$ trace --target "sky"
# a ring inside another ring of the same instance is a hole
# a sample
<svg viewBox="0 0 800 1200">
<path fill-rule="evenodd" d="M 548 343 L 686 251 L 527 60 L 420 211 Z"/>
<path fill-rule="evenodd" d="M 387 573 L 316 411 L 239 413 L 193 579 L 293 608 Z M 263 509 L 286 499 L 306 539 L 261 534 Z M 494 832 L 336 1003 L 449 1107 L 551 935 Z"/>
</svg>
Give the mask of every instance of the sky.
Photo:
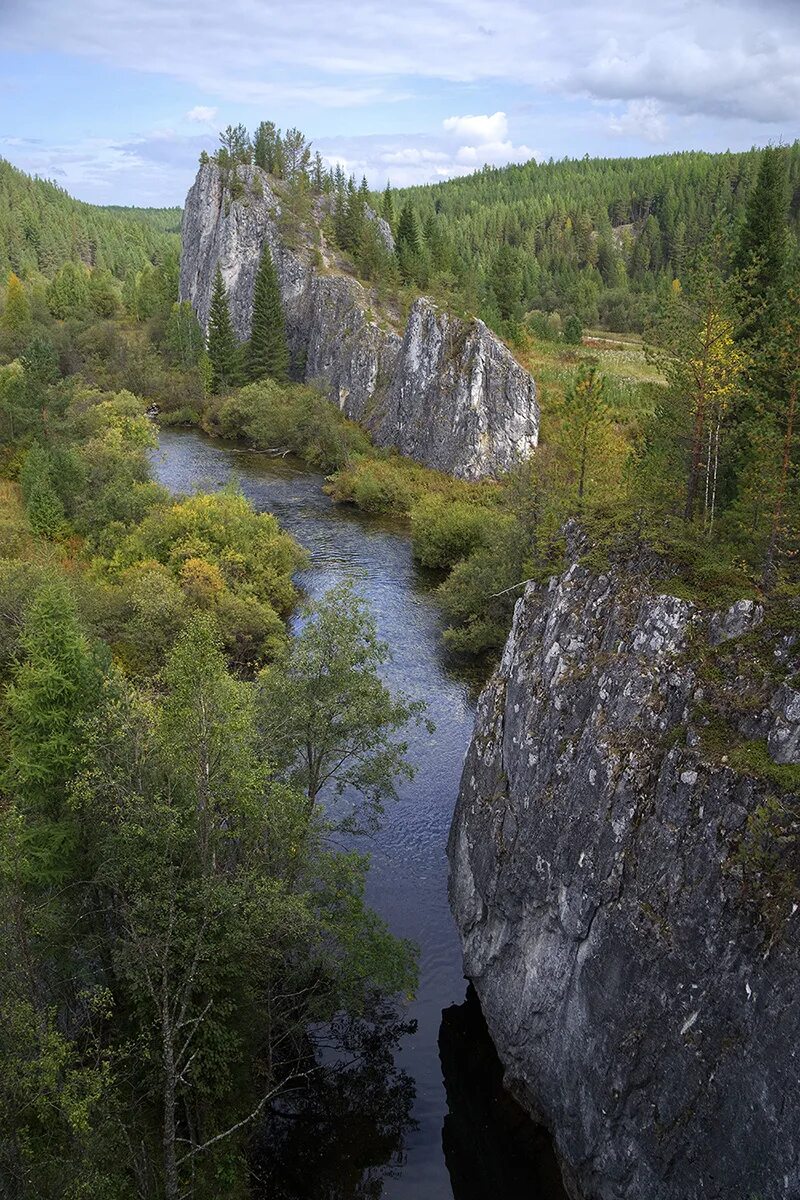
<svg viewBox="0 0 800 1200">
<path fill-rule="evenodd" d="M 658 0 L 636 4 L 619 0 L 235 0 L 0 0 L 0 155 L 26 171 L 54 180 L 80 199 L 103 204 L 182 205 L 202 150 L 216 147 L 219 128 L 242 121 L 251 130 L 263 119 L 303 129 L 330 164 L 337 162 L 376 188 L 441 180 L 493 164 L 562 157 L 642 155 L 685 149 L 722 150 L 793 141 L 800 136 L 800 0 Z"/>
</svg>

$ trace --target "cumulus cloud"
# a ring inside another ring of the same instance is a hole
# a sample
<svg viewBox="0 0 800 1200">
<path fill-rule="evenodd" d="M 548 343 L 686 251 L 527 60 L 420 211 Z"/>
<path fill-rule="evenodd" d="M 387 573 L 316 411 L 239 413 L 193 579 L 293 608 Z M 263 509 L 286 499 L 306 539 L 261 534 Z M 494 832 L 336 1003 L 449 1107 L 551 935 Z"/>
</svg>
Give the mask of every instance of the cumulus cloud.
<svg viewBox="0 0 800 1200">
<path fill-rule="evenodd" d="M 458 138 L 471 138 L 483 143 L 494 143 L 503 141 L 506 137 L 508 132 L 508 121 L 505 113 L 498 111 L 492 115 L 464 116 L 455 116 L 446 118 L 443 122 L 445 132 L 451 133 Z"/>
<path fill-rule="evenodd" d="M 499 166 L 512 162 L 524 162 L 538 156 L 535 150 L 524 144 L 515 144 L 509 134 L 509 123 L 505 112 L 491 115 L 450 117 L 443 120 L 441 134 L 424 133 L 387 136 L 368 135 L 321 139 L 315 142 L 329 166 L 340 164 L 347 174 L 366 175 L 373 188 L 382 187 L 388 179 L 396 186 L 405 186 L 472 173 L 486 164 Z M 460 139 L 468 135 L 474 140 L 468 144 Z"/>
<path fill-rule="evenodd" d="M 207 123 L 214 120 L 218 110 L 216 107 L 201 105 L 196 105 L 186 113 L 186 119 L 192 122 Z"/>
<path fill-rule="evenodd" d="M 668 126 L 661 105 L 653 99 L 631 100 L 622 112 L 612 115 L 608 121 L 608 128 L 613 134 L 626 137 L 643 138 L 650 142 L 661 143 L 666 140 Z"/>
</svg>

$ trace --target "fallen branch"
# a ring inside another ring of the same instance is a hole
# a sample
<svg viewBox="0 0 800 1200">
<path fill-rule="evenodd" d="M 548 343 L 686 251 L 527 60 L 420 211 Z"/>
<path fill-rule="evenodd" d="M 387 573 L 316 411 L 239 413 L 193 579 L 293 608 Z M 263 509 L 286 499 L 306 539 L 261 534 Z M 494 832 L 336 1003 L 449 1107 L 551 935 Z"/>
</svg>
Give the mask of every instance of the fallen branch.
<svg viewBox="0 0 800 1200">
<path fill-rule="evenodd" d="M 496 598 L 504 595 L 518 588 L 525 586 L 530 583 L 535 581 L 532 579 L 525 579 L 498 592 L 490 594 L 489 598 Z"/>
</svg>

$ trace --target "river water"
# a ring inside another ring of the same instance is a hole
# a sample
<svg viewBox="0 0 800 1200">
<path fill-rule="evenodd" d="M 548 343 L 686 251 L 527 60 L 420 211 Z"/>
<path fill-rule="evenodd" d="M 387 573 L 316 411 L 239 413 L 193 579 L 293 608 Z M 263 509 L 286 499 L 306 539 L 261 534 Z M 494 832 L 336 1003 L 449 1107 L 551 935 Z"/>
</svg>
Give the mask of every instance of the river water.
<svg viewBox="0 0 800 1200">
<path fill-rule="evenodd" d="M 474 716 L 473 695 L 467 680 L 448 663 L 441 645 L 441 618 L 426 582 L 413 564 L 409 536 L 392 525 L 331 502 L 322 491 L 323 478 L 313 472 L 211 440 L 194 430 L 162 431 L 154 465 L 156 477 L 173 492 L 214 491 L 235 478 L 256 510 L 271 511 L 310 553 L 310 564 L 296 582 L 312 598 L 349 579 L 368 603 L 393 656 L 383 672 L 388 684 L 426 702 L 435 733 L 411 729 L 409 757 L 417 769 L 414 780 L 401 786 L 398 801 L 389 804 L 381 830 L 369 842 L 368 900 L 396 935 L 412 939 L 420 948 L 420 982 L 416 997 L 402 1015 L 417 1027 L 402 1039 L 393 1060 L 404 1081 L 409 1117 L 395 1137 L 386 1139 L 384 1164 L 373 1140 L 363 1169 L 350 1160 L 318 1193 L 339 1200 L 368 1197 L 397 1200 L 554 1200 L 562 1196 L 546 1140 L 519 1120 L 519 1110 L 509 1111 L 499 1083 L 498 1069 L 474 999 L 466 1004 L 459 943 L 446 897 L 446 841 Z M 355 1140 L 358 1121 L 345 1125 Z M 306 1196 L 318 1195 L 310 1184 Z"/>
</svg>

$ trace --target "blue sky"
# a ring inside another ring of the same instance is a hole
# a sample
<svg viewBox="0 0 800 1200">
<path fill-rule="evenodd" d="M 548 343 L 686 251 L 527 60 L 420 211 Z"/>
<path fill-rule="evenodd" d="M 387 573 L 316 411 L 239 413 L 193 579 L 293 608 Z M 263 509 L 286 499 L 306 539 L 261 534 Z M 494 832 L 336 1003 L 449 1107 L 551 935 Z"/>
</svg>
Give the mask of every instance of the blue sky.
<svg viewBox="0 0 800 1200">
<path fill-rule="evenodd" d="M 664 0 L 648 7 L 607 0 L 297 0 L 47 0 L 0 0 L 0 154 L 24 169 L 54 179 L 76 196 L 98 203 L 180 204 L 193 177 L 200 149 L 215 147 L 218 128 L 241 121 L 252 128 L 263 118 L 301 127 L 330 162 L 337 160 L 375 186 L 402 185 L 466 173 L 483 165 L 554 156 L 648 154 L 684 148 L 735 149 L 800 137 L 800 0 Z"/>
</svg>

